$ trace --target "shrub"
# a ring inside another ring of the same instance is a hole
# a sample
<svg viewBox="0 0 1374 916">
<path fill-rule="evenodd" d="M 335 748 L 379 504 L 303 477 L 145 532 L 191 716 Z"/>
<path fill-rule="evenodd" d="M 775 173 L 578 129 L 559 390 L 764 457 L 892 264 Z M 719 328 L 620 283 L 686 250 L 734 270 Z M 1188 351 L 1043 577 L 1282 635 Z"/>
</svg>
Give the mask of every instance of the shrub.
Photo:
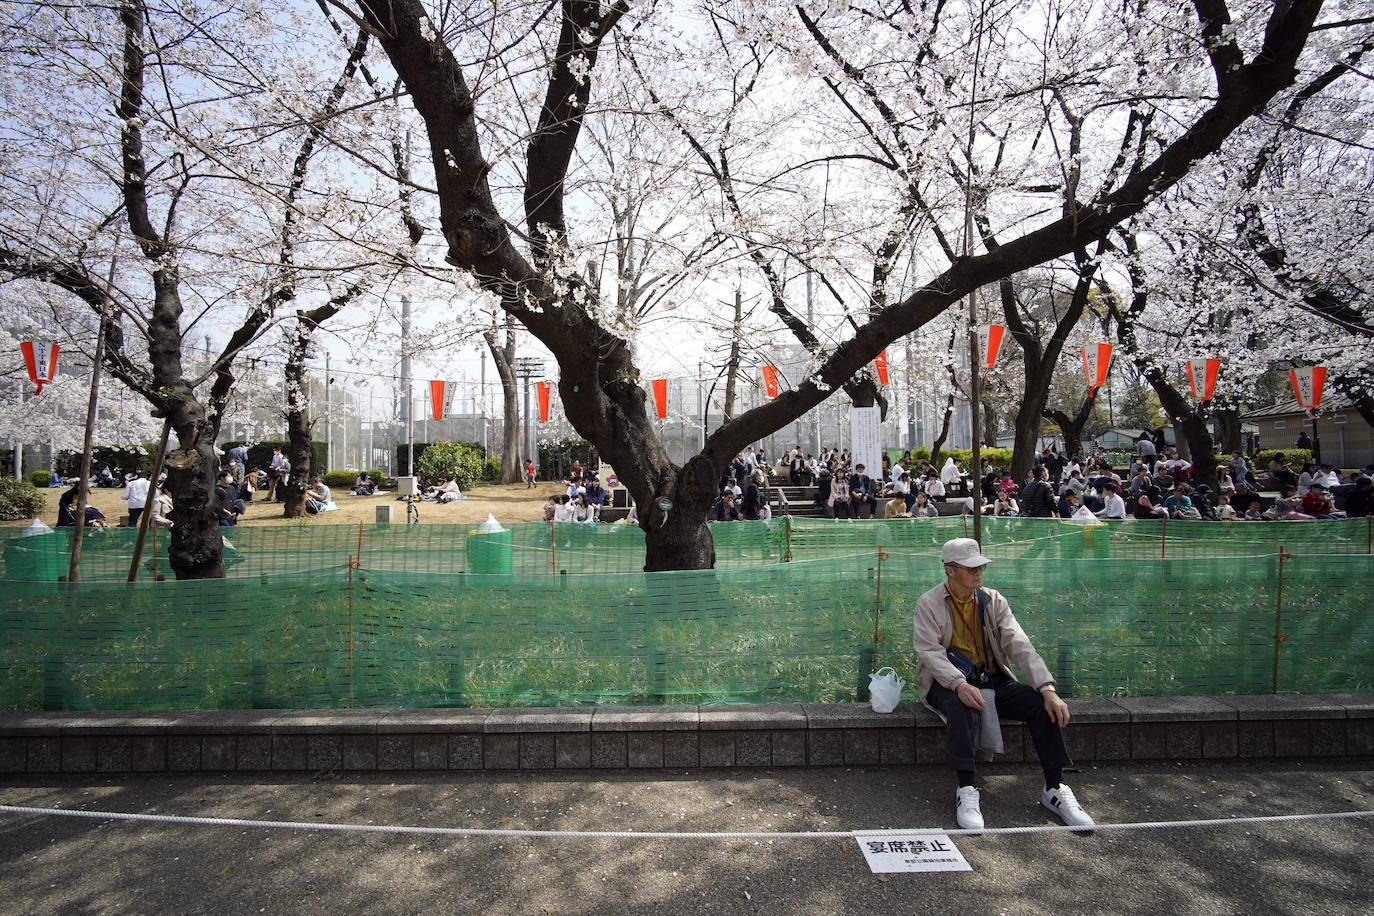
<svg viewBox="0 0 1374 916">
<path fill-rule="evenodd" d="M 484 464 L 482 478 L 485 481 L 496 481 L 500 476 L 502 468 L 502 460 L 498 457 L 492 456 L 485 459 Z"/>
<path fill-rule="evenodd" d="M 588 441 L 578 438 L 569 438 L 555 441 L 542 441 L 538 443 L 538 468 L 541 479 L 550 480 L 561 480 L 572 465 L 574 460 L 579 460 L 585 468 L 594 468 L 600 463 L 594 447 Z"/>
<path fill-rule="evenodd" d="M 53 474 L 47 470 L 36 470 L 31 472 L 30 477 L 30 481 L 36 488 L 45 488 L 50 486 Z"/>
<path fill-rule="evenodd" d="M 248 446 L 248 469 L 266 471 L 270 466 L 274 447 L 280 447 L 285 455 L 289 457 L 288 442 L 281 440 L 263 440 Z M 327 447 L 325 442 L 311 441 L 311 468 L 309 476 L 323 476 L 327 469 Z M 241 443 L 236 440 L 224 442 L 219 445 L 226 453 L 231 448 Z"/>
<path fill-rule="evenodd" d="M 1284 448 L 1280 449 L 1264 449 L 1257 452 L 1252 460 L 1252 466 L 1256 475 L 1264 475 L 1268 473 L 1269 465 L 1277 453 L 1282 453 L 1287 460 L 1289 466 L 1295 474 L 1300 473 L 1304 464 L 1313 460 L 1311 451 L 1306 449 L 1292 448 Z"/>
<path fill-rule="evenodd" d="M 92 475 L 97 474 L 103 466 L 107 465 L 126 474 L 136 468 L 140 469 L 146 476 L 152 473 L 152 464 L 157 452 L 157 443 L 145 443 L 114 446 L 94 446 L 92 450 Z M 81 451 L 60 451 L 58 455 L 57 463 L 59 472 L 65 477 L 77 477 L 80 473 Z"/>
<path fill-rule="evenodd" d="M 994 468 L 1009 468 L 1012 460 L 1012 449 L 992 447 L 985 447 L 980 451 L 981 458 L 988 460 Z M 971 470 L 972 449 L 942 449 L 940 464 L 943 465 L 946 458 L 955 457 L 962 460 L 965 471 Z M 913 460 L 929 460 L 929 449 L 913 449 Z"/>
<path fill-rule="evenodd" d="M 426 482 L 433 483 L 451 476 L 460 488 L 465 490 L 482 477 L 484 461 L 481 450 L 468 443 L 454 442 L 437 442 L 428 444 L 423 453 L 416 461 L 417 470 Z"/>
<path fill-rule="evenodd" d="M 0 520 L 6 521 L 21 520 L 36 517 L 46 508 L 46 499 L 30 482 L 9 478 L 0 478 Z"/>
<path fill-rule="evenodd" d="M 331 471 L 323 475 L 325 484 L 332 489 L 338 489 L 351 490 L 355 484 L 359 471 Z M 383 478 L 380 469 L 369 469 L 365 473 L 380 486 Z"/>
</svg>

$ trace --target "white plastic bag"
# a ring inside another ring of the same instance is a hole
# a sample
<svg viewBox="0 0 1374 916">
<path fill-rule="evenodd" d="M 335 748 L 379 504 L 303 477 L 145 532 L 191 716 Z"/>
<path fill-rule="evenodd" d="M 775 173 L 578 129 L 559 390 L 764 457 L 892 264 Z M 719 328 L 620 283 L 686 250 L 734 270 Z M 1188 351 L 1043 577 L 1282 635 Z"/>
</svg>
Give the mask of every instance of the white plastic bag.
<svg viewBox="0 0 1374 916">
<path fill-rule="evenodd" d="M 906 683 L 891 667 L 883 667 L 870 675 L 870 698 L 872 709 L 878 713 L 889 713 L 894 711 L 901 699 L 901 693 Z"/>
</svg>

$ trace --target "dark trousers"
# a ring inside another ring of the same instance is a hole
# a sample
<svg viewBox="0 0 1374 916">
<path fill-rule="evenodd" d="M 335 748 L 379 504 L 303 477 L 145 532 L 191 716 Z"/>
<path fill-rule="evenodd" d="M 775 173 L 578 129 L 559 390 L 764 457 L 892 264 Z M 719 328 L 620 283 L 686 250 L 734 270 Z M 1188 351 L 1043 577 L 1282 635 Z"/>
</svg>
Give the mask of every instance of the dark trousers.
<svg viewBox="0 0 1374 916">
<path fill-rule="evenodd" d="M 1001 674 L 994 676 L 992 687 L 996 696 L 996 709 L 1000 719 L 1018 720 L 1026 724 L 1042 767 L 1066 768 L 1072 764 L 1064 739 L 1062 729 L 1051 720 L 1044 707 L 1042 695 L 1036 689 Z M 977 731 L 978 711 L 965 706 L 955 693 L 937 683 L 932 685 L 927 697 L 928 702 L 946 718 L 946 733 L 949 764 L 956 770 L 971 771 L 976 770 L 974 750 Z"/>
<path fill-rule="evenodd" d="M 850 511 L 853 518 L 861 518 L 860 512 L 860 508 L 863 504 L 867 504 L 870 508 L 870 517 L 876 516 L 877 510 L 877 500 L 872 494 L 864 495 L 851 496 L 850 503 Z"/>
<path fill-rule="evenodd" d="M 140 519 L 144 511 L 144 508 L 137 508 L 129 507 L 129 527 L 135 528 L 139 526 Z"/>
</svg>

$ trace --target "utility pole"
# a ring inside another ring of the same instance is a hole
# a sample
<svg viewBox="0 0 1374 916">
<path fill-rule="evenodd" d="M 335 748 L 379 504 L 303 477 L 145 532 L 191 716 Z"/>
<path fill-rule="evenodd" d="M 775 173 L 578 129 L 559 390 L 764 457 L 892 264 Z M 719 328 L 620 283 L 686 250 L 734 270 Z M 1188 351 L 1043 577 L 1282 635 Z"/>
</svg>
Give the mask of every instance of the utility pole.
<svg viewBox="0 0 1374 916">
<path fill-rule="evenodd" d="M 488 457 L 488 428 L 486 408 L 485 356 L 486 352 L 484 345 L 478 344 L 478 351 L 480 366 L 478 397 L 481 429 L 480 436 L 484 457 Z"/>
<path fill-rule="evenodd" d="M 524 381 L 524 437 L 525 461 L 535 460 L 536 452 L 531 428 L 530 381 L 543 374 L 543 360 L 538 358 L 524 357 L 517 357 L 514 366 L 516 376 Z"/>
<path fill-rule="evenodd" d="M 333 470 L 335 466 L 333 447 L 332 428 L 331 391 L 330 365 L 329 354 L 326 349 L 325 356 L 324 404 L 324 411 L 326 446 L 326 470 Z"/>
<path fill-rule="evenodd" d="M 406 475 L 414 476 L 413 422 L 411 401 L 412 391 L 410 344 L 411 322 L 411 304 L 408 296 L 403 294 L 401 300 L 401 351 L 400 388 L 402 395 L 397 399 L 400 409 L 399 420 L 401 441 L 406 447 Z"/>
<path fill-rule="evenodd" d="M 806 273 L 806 281 L 805 285 L 807 324 L 808 328 L 814 329 L 813 294 L 813 278 L 809 266 Z M 820 415 L 819 405 L 812 409 L 811 425 L 814 448 L 813 454 L 819 455 L 821 450 Z M 827 189 L 828 187 L 828 162 L 827 164 Z"/>
</svg>

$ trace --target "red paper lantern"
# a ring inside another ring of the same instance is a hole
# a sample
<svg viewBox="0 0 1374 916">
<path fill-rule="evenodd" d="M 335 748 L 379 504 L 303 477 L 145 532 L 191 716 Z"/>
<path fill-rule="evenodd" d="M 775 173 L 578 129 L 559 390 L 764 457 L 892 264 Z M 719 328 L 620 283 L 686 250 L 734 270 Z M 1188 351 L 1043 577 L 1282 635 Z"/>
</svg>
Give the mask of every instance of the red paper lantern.
<svg viewBox="0 0 1374 916">
<path fill-rule="evenodd" d="M 878 378 L 881 385 L 886 386 L 889 384 L 889 366 L 885 348 L 875 359 L 875 366 Z"/>
<path fill-rule="evenodd" d="M 981 329 L 980 334 L 980 352 L 982 359 L 984 376 L 995 368 L 1006 328 L 1001 325 L 993 324 Z"/>
<path fill-rule="evenodd" d="M 29 377 L 36 386 L 34 396 L 41 394 L 42 388 L 53 380 L 59 349 L 57 344 L 36 344 L 30 341 L 23 341 L 20 345 Z"/>
<path fill-rule="evenodd" d="M 766 365 L 762 367 L 762 372 L 766 390 L 769 398 L 776 398 L 779 393 L 779 386 L 778 371 L 776 366 Z"/>
<path fill-rule="evenodd" d="M 1214 396 L 1216 381 L 1219 373 L 1220 359 L 1212 358 L 1189 360 L 1184 364 L 1192 393 L 1198 401 L 1208 401 Z"/>
<path fill-rule="evenodd" d="M 1320 406 L 1322 397 L 1325 377 L 1327 371 L 1325 366 L 1316 366 L 1293 369 L 1289 371 L 1290 378 L 1299 407 L 1314 409 Z"/>
<path fill-rule="evenodd" d="M 656 379 L 652 381 L 652 388 L 656 405 L 657 414 L 660 419 L 667 419 L 667 404 L 668 396 L 666 379 Z"/>
<path fill-rule="evenodd" d="M 1113 345 L 1108 343 L 1098 343 L 1081 348 L 1085 376 L 1089 389 L 1089 396 L 1093 395 L 1098 387 L 1105 383 L 1107 377 L 1112 355 Z"/>
<path fill-rule="evenodd" d="M 547 382 L 540 382 L 536 385 L 539 408 L 540 422 L 545 423 L 549 421 L 550 411 L 551 387 L 551 383 Z"/>
</svg>

